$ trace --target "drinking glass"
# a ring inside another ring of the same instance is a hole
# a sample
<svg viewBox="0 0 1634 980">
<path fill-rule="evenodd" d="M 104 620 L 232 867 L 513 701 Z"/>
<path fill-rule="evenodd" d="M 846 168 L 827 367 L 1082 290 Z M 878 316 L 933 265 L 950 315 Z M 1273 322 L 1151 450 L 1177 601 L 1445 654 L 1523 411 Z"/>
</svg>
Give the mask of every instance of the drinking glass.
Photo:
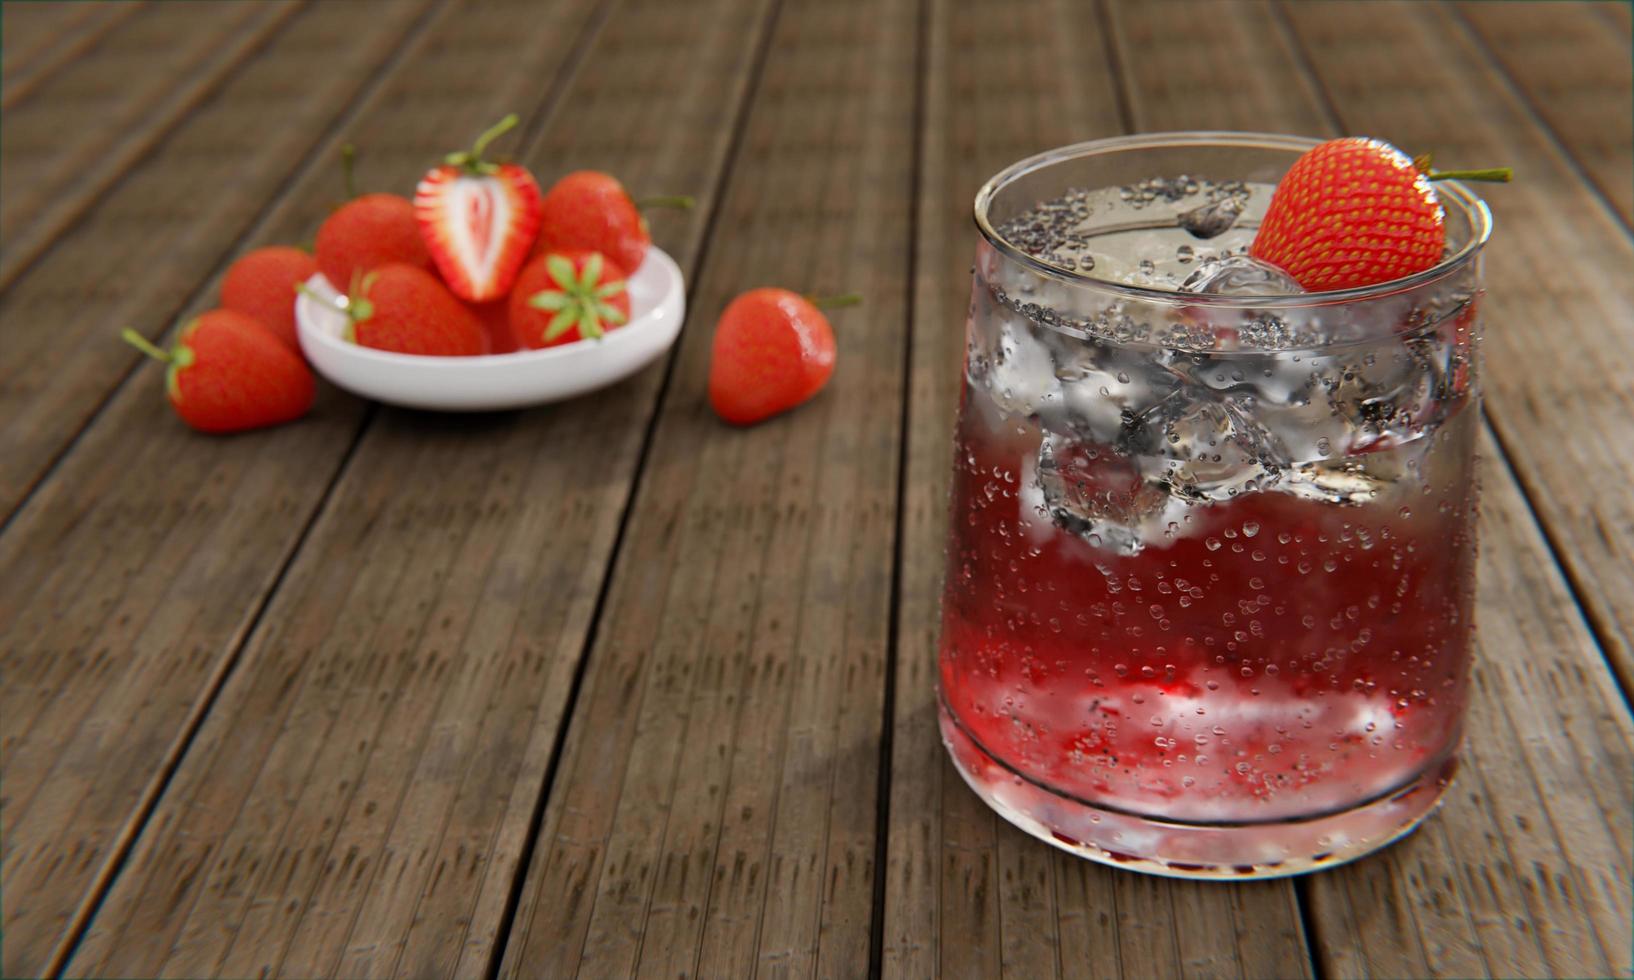
<svg viewBox="0 0 1634 980">
<path fill-rule="evenodd" d="M 1479 257 L 1492 223 L 1485 205 L 1458 182 L 1438 184 L 1448 242 L 1435 268 L 1381 285 L 1324 293 L 1292 293 L 1238 257 L 1246 251 L 1278 178 L 1314 140 L 1258 134 L 1176 133 L 1103 140 L 1051 151 L 1009 166 L 980 189 L 964 384 L 957 426 L 939 665 L 941 731 L 955 765 L 972 789 L 1005 818 L 1048 843 L 1105 863 L 1172 876 L 1251 878 L 1295 874 L 1355 858 L 1407 834 L 1434 807 L 1454 773 L 1469 685 L 1475 550 Z"/>
</svg>

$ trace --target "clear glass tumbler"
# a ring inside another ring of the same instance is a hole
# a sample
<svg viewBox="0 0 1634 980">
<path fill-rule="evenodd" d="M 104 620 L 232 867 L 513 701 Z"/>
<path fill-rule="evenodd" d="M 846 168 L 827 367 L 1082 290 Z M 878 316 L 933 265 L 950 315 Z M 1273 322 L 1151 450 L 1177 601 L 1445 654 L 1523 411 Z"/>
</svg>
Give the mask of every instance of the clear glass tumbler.
<svg viewBox="0 0 1634 980">
<path fill-rule="evenodd" d="M 1041 839 L 1088 858 L 1143 871 L 1187 877 L 1269 877 L 1309 871 L 1370 852 L 1408 833 L 1435 805 L 1454 772 L 1469 682 L 1475 549 L 1479 256 L 1492 224 L 1485 204 L 1456 182 L 1438 184 L 1447 233 L 1446 258 L 1432 270 L 1375 287 L 1301 295 L 1242 259 L 1280 174 L 1314 141 L 1258 134 L 1180 133 L 1102 140 L 1022 160 L 988 181 L 974 202 L 979 240 L 957 432 L 940 656 L 941 728 L 955 765 L 973 789 L 1003 816 Z"/>
</svg>

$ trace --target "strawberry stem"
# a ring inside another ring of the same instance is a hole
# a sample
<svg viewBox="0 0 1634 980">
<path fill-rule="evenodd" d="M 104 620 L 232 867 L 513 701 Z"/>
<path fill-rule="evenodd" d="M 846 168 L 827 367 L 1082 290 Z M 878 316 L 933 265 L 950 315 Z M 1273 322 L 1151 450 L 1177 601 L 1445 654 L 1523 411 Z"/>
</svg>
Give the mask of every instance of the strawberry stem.
<svg viewBox="0 0 1634 980">
<path fill-rule="evenodd" d="M 354 166 L 356 151 L 354 145 L 347 143 L 342 146 L 341 152 L 343 176 L 345 192 L 348 200 L 358 197 L 355 182 Z"/>
<path fill-rule="evenodd" d="M 519 118 L 516 113 L 511 113 L 478 136 L 470 151 L 462 151 L 448 154 L 443 160 L 446 164 L 458 166 L 473 174 L 491 174 L 497 171 L 497 167 L 482 158 L 490 142 L 519 125 Z"/>
<path fill-rule="evenodd" d="M 669 195 L 667 196 L 655 196 L 638 199 L 633 202 L 638 209 L 643 210 L 651 208 L 671 208 L 683 210 L 689 210 L 696 206 L 696 200 L 690 195 Z"/>
<path fill-rule="evenodd" d="M 1452 179 L 1470 181 L 1501 182 L 1511 182 L 1513 175 L 1512 168 L 1506 167 L 1469 170 L 1437 171 L 1431 171 L 1426 175 L 1431 182 Z"/>
<path fill-rule="evenodd" d="M 863 302 L 863 297 L 856 293 L 848 293 L 831 296 L 819 296 L 808 294 L 803 298 L 819 309 L 827 309 L 849 307 L 858 305 Z"/>
<path fill-rule="evenodd" d="M 472 155 L 480 159 L 483 155 L 489 143 L 510 130 L 519 124 L 519 116 L 514 113 L 510 113 L 492 127 L 480 134 L 473 146 Z"/>
<path fill-rule="evenodd" d="M 168 364 L 173 361 L 172 355 L 154 345 L 146 338 L 135 330 L 127 327 L 121 331 L 121 337 L 144 354 L 155 359 Z"/>
</svg>

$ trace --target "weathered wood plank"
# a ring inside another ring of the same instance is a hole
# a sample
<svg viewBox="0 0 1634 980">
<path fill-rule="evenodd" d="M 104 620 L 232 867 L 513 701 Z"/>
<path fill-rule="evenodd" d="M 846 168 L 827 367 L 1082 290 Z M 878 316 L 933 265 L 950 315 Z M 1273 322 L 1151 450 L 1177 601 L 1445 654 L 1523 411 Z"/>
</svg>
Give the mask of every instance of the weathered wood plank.
<svg viewBox="0 0 1634 980">
<path fill-rule="evenodd" d="M 42 80 L 69 63 L 106 33 L 139 13 L 145 4 L 138 2 L 97 2 L 48 0 L 48 2 L 8 3 L 0 11 L 0 82 L 0 110 L 8 110 L 28 96 Z"/>
<path fill-rule="evenodd" d="M 1627 710 L 1553 565 L 1514 482 L 1497 461 L 1497 447 L 1487 439 L 1479 585 L 1480 631 L 1464 764 L 1443 808 L 1414 836 L 1373 857 L 1308 880 L 1321 957 L 1330 975 L 1507 976 L 1621 975 L 1629 971 L 1630 923 L 1627 780 L 1634 761 Z"/>
<path fill-rule="evenodd" d="M 604 394 L 533 412 L 463 419 L 384 411 L 370 429 L 156 813 L 70 968 L 71 973 L 430 975 L 482 975 L 487 971 L 620 520 L 663 372 L 656 368 Z M 700 191 L 702 213 L 654 220 L 657 232 L 686 267 L 693 264 L 763 20 L 763 4 L 724 0 L 702 13 L 652 0 L 595 11 L 595 3 L 567 3 L 550 13 L 552 32 L 516 32 L 525 2 L 450 12 L 400 71 L 415 87 L 386 95 L 404 113 L 438 112 L 415 122 L 389 112 L 365 136 L 396 132 L 383 174 L 371 163 L 367 182 L 407 183 L 450 137 L 515 104 L 552 98 L 541 138 L 520 151 L 544 180 L 575 166 L 609 167 L 636 189 Z M 555 75 L 574 51 L 584 51 L 564 89 L 550 96 L 537 82 Z M 460 77 L 462 98 L 430 99 L 430 86 Z"/>
<path fill-rule="evenodd" d="M 108 413 L 0 540 L 0 661 L 6 676 L 0 731 L 7 771 L 0 798 L 3 813 L 5 972 L 42 971 L 133 830 L 138 812 L 180 750 L 202 694 L 225 667 L 324 489 L 356 426 L 359 410 L 350 400 L 325 396 L 308 424 L 240 439 L 214 440 L 191 434 L 171 418 L 161 396 L 161 372 L 149 368 L 115 396 Z M 213 129 L 197 139 L 249 138 L 231 118 L 286 105 L 290 81 L 322 63 L 332 84 L 317 87 L 323 95 L 347 99 L 416 22 L 419 6 L 337 5 L 304 16 L 222 95 Z M 96 243 L 85 241 L 78 268 L 60 267 L 29 289 L 33 309 L 66 318 L 80 305 L 98 310 L 101 280 L 83 278 Z M 304 234 L 325 205 L 314 180 L 299 214 L 285 208 L 267 230 L 291 238 Z M 61 322 L 33 321 L 14 307 L 6 313 L 8 370 L 18 338 L 46 334 Z M 187 282 L 204 280 L 217 257 L 198 255 L 195 267 L 152 268 L 179 295 Z M 122 237 L 133 261 L 141 248 L 139 225 L 127 223 Z M 144 184 L 162 202 L 175 202 L 191 189 Z M 130 219 L 149 202 L 126 200 L 117 207 Z"/>
<path fill-rule="evenodd" d="M 1476 46 L 1446 11 L 1434 5 L 1382 4 L 1364 9 L 1345 5 L 1294 5 L 1286 9 L 1310 63 L 1338 108 L 1345 129 L 1378 135 L 1405 147 L 1433 147 L 1444 167 L 1467 161 L 1497 161 L 1514 166 L 1518 179 L 1488 194 L 1497 228 L 1486 258 L 1486 383 L 1488 413 L 1624 686 L 1634 681 L 1634 545 L 1634 496 L 1612 490 L 1634 482 L 1634 436 L 1626 423 L 1634 406 L 1634 289 L 1634 242 L 1490 67 Z"/>
<path fill-rule="evenodd" d="M 0 146 L 0 237 L 6 244 L 0 261 L 0 284 L 9 282 L 143 156 L 147 154 L 301 9 L 298 3 L 253 2 L 237 4 L 163 5 L 110 31 L 79 54 L 74 62 L 37 86 L 36 96 L 19 106 L 5 108 L 5 139 Z M 165 51 L 166 70 L 153 69 L 157 50 Z"/>
<path fill-rule="evenodd" d="M 1054 851 L 1009 827 L 968 790 L 944 758 L 935 722 L 935 663 L 952 424 L 964 351 L 960 323 L 967 301 L 970 257 L 969 204 L 982 179 L 1032 151 L 1122 131 L 1111 75 L 1096 79 L 1058 66 L 1105 63 L 1084 55 L 1106 41 L 1129 74 L 1128 101 L 1137 129 L 1169 129 L 1177 105 L 1200 112 L 1263 113 L 1286 101 L 1287 78 L 1236 70 L 1267 52 L 1265 11 L 1235 11 L 1231 18 L 1178 17 L 1141 8 L 1124 8 L 1106 22 L 1090 9 L 1044 2 L 996 9 L 982 4 L 936 4 L 930 21 L 929 64 L 909 431 L 887 882 L 884 965 L 888 976 L 967 975 L 1304 975 L 1309 973 L 1294 890 L 1288 882 L 1226 887 L 1128 875 Z"/>
<path fill-rule="evenodd" d="M 502 970 L 507 976 L 811 974 L 859 975 L 866 970 L 876 826 L 875 802 L 889 596 L 909 227 L 914 75 L 912 3 L 785 3 L 780 15 L 681 350 L 619 560 Z M 727 429 L 708 410 L 705 391 L 713 319 L 730 295 L 764 281 L 818 292 L 853 288 L 868 297 L 864 309 L 835 317 L 844 353 L 828 390 L 795 413 L 751 430 Z"/>
<path fill-rule="evenodd" d="M 1595 4 L 1596 11 L 1608 23 L 1612 26 L 1615 33 L 1625 39 L 1634 40 L 1634 6 L 1622 0 L 1610 0 Z"/>
<path fill-rule="evenodd" d="M 1626 12 L 1628 6 L 1599 3 L 1509 3 L 1500 7 L 1466 1 L 1456 8 L 1458 17 L 1470 26 L 1504 71 L 1521 90 L 1529 108 L 1548 124 L 1573 159 L 1590 175 L 1597 189 L 1614 204 L 1626 224 L 1634 224 L 1634 57 L 1626 31 L 1619 37 L 1593 8 L 1617 6 Z"/>
<path fill-rule="evenodd" d="M 392 53 L 426 0 L 400 2 L 303 9 L 286 29 L 130 172 L 0 296 L 0 316 L 6 331 L 0 370 L 0 513 L 8 516 L 141 356 L 112 336 L 126 323 L 156 338 L 225 259 L 224 254 L 323 145 L 325 136 Z M 312 232 L 310 223 L 288 233 L 291 241 Z M 321 206 L 307 213 L 310 222 L 322 214 Z"/>
<path fill-rule="evenodd" d="M 1630 787 L 1631 726 L 1625 704 L 1565 585 L 1508 469 L 1487 464 L 1479 606 L 1482 625 L 1464 770 L 1444 809 L 1418 835 L 1384 853 L 1309 882 L 1323 963 L 1334 975 L 1395 974 L 1457 976 L 1477 972 L 1536 976 L 1627 972 L 1630 941 L 1628 879 L 1634 788 Z M 1370 113 L 1366 107 L 1390 99 L 1359 78 L 1360 66 L 1340 50 L 1365 50 L 1394 64 L 1447 54 L 1414 49 L 1438 29 L 1390 24 L 1383 39 L 1363 29 L 1388 19 L 1346 17 L 1342 24 L 1302 9 L 1294 15 L 1299 40 L 1311 45 L 1310 59 L 1347 125 L 1382 133 L 1437 115 L 1402 94 L 1394 115 Z M 1538 345 L 1526 352 L 1493 342 L 1506 331 L 1501 296 L 1527 281 L 1502 278 L 1503 256 L 1527 245 L 1503 236 L 1503 211 L 1491 251 L 1487 316 L 1489 413 L 1502 418 L 1514 403 L 1514 379 L 1537 370 Z M 1562 197 L 1587 196 L 1578 182 L 1545 170 L 1544 177 Z M 1532 446 L 1509 444 L 1517 466 L 1542 457 Z M 1487 439 L 1488 457 L 1502 455 Z"/>
</svg>

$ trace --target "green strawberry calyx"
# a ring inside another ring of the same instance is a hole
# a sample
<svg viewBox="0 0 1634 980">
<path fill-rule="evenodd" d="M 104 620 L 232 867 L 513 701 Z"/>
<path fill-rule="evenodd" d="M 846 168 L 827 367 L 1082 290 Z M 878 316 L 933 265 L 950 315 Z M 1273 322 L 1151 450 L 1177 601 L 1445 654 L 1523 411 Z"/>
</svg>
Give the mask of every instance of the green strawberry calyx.
<svg viewBox="0 0 1634 980">
<path fill-rule="evenodd" d="M 172 350 L 167 352 L 153 344 L 143 335 L 129 327 L 122 329 L 121 337 L 144 354 L 167 365 L 166 380 L 167 393 L 173 402 L 180 403 L 179 373 L 193 364 L 195 360 L 194 352 L 185 342 L 195 326 L 190 322 L 180 333 L 176 344 Z"/>
<path fill-rule="evenodd" d="M 577 326 L 581 338 L 601 338 L 605 333 L 602 321 L 615 325 L 627 323 L 627 314 L 607 301 L 625 290 L 625 280 L 600 281 L 604 266 L 603 257 L 597 252 L 587 259 L 582 271 L 575 272 L 573 263 L 562 255 L 549 255 L 546 260 L 546 268 L 558 288 L 542 290 L 528 299 L 528 304 L 534 308 L 555 313 L 544 331 L 544 340 L 548 342 L 556 339 Z"/>
<path fill-rule="evenodd" d="M 483 156 L 490 142 L 519 125 L 519 117 L 513 113 L 506 116 L 496 124 L 479 135 L 469 151 L 460 151 L 448 154 L 444 158 L 444 164 L 461 168 L 469 174 L 483 176 L 496 174 L 499 170 L 498 165 L 484 160 Z"/>
</svg>

